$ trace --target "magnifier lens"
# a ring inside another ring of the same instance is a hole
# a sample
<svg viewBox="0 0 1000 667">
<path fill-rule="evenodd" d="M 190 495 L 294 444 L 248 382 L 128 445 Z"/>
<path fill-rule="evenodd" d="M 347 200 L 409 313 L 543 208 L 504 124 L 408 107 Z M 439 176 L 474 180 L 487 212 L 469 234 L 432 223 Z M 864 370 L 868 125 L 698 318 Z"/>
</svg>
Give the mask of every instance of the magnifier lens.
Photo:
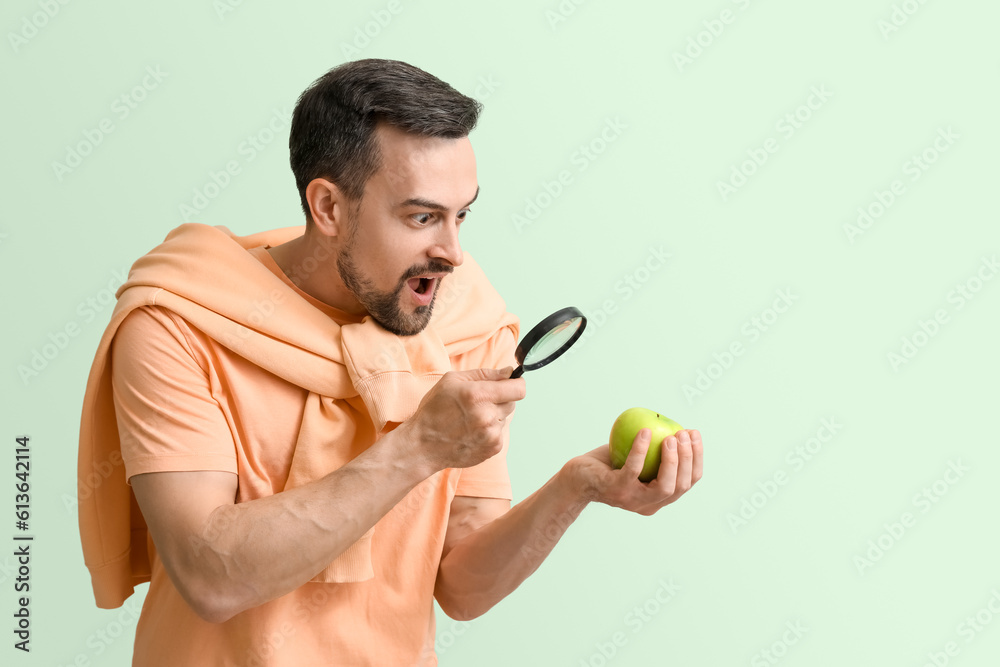
<svg viewBox="0 0 1000 667">
<path fill-rule="evenodd" d="M 520 378 L 525 371 L 538 369 L 550 363 L 561 355 L 580 338 L 588 322 L 581 311 L 573 307 L 568 307 L 555 312 L 537 324 L 522 338 L 515 351 L 515 358 L 519 364 L 510 375 L 511 379 Z"/>
<path fill-rule="evenodd" d="M 556 353 L 570 340 L 580 327 L 583 322 L 583 317 L 571 317 L 553 328 L 540 339 L 527 353 L 523 361 L 524 365 L 529 366 L 544 360 Z"/>
</svg>

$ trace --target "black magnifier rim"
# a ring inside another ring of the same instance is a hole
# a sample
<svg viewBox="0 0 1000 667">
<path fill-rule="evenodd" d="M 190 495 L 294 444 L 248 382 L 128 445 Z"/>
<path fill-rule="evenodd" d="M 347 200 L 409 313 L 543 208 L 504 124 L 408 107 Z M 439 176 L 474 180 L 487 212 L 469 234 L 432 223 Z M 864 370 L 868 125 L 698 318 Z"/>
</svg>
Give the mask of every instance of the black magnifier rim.
<svg viewBox="0 0 1000 667">
<path fill-rule="evenodd" d="M 575 343 L 583 333 L 587 323 L 587 319 L 580 310 L 574 307 L 567 307 L 556 312 L 547 317 L 529 331 L 519 344 L 515 351 L 515 357 L 522 366 L 525 371 L 538 369 L 550 363 L 559 357 Z M 559 349 L 547 357 L 533 364 L 524 364 L 527 353 L 546 335 L 556 326 L 572 318 L 580 318 L 582 323 L 570 339 Z"/>
</svg>

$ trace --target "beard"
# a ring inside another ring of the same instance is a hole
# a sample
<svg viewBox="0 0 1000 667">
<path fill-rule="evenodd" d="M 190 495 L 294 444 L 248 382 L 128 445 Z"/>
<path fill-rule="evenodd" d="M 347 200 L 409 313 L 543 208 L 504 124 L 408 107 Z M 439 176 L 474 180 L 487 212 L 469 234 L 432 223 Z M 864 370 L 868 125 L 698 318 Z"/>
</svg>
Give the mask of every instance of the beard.
<svg viewBox="0 0 1000 667">
<path fill-rule="evenodd" d="M 353 233 L 345 246 L 338 254 L 336 263 L 341 280 L 372 317 L 386 330 L 398 336 L 410 336 L 418 334 L 425 329 L 431 318 L 441 280 L 436 281 L 434 294 L 429 304 L 416 306 L 412 313 L 403 310 L 400 306 L 401 295 L 409 288 L 406 281 L 423 274 L 432 273 L 450 272 L 454 269 L 449 265 L 433 262 L 428 265 L 411 267 L 400 279 L 396 287 L 390 291 L 379 291 L 372 280 L 365 276 L 355 263 L 352 251 L 355 246 Z"/>
</svg>

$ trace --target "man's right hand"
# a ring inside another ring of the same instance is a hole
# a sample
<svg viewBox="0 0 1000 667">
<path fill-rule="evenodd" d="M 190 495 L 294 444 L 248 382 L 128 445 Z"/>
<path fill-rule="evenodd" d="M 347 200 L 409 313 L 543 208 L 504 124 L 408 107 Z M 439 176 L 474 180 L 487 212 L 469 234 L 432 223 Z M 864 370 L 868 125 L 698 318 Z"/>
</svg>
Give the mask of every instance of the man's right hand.
<svg viewBox="0 0 1000 667">
<path fill-rule="evenodd" d="M 435 472 L 447 468 L 462 468 L 476 465 L 499 453 L 503 446 L 502 433 L 507 418 L 514 410 L 515 402 L 525 397 L 526 389 L 524 378 L 510 379 L 513 367 L 501 369 L 483 369 L 449 372 L 424 396 L 413 415 L 401 427 L 415 443 L 420 456 Z"/>
</svg>

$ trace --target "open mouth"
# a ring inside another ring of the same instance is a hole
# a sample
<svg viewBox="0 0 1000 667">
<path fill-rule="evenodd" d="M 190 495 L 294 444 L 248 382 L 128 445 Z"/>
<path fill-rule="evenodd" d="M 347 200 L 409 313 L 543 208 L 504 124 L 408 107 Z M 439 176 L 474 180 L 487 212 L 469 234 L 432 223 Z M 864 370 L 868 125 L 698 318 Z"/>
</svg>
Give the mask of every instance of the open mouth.
<svg viewBox="0 0 1000 667">
<path fill-rule="evenodd" d="M 434 280 L 433 278 L 414 278 L 407 281 L 409 287 L 416 293 L 422 295 L 426 294 L 430 289 Z"/>
<path fill-rule="evenodd" d="M 417 305 L 424 306 L 429 305 L 433 297 L 438 277 L 433 276 L 431 277 L 418 277 L 407 280 L 407 285 L 410 289 L 413 298 Z"/>
</svg>

